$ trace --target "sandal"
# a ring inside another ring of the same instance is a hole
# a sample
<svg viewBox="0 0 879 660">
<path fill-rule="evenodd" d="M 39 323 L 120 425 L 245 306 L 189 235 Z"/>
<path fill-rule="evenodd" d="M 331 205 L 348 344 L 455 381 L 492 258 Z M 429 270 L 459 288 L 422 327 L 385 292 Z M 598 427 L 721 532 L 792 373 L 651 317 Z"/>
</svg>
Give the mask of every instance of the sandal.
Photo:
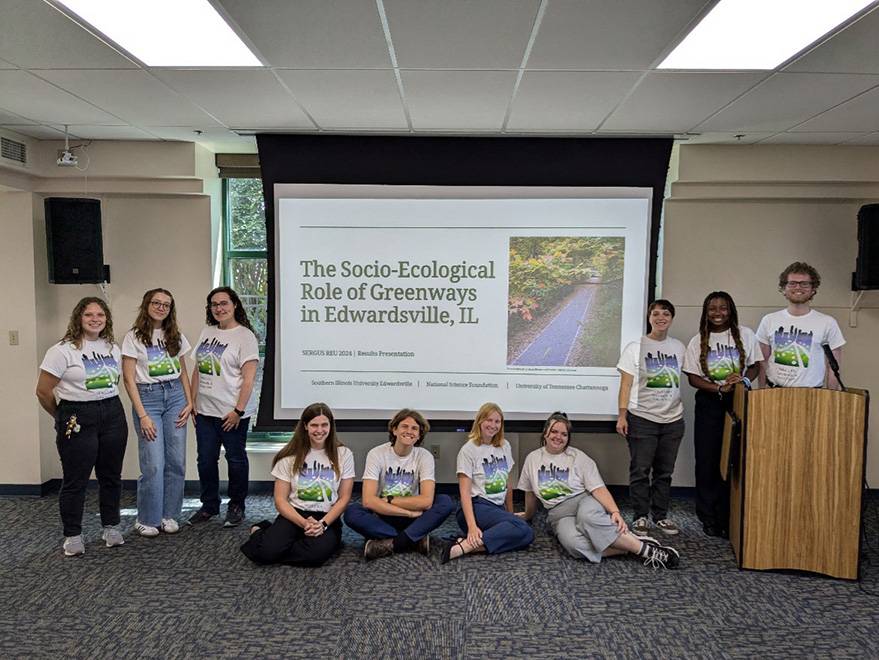
<svg viewBox="0 0 879 660">
<path fill-rule="evenodd" d="M 451 554 L 452 549 L 456 546 L 460 546 L 462 554 L 458 556 L 463 556 L 466 552 L 463 545 L 466 540 L 465 538 L 460 538 L 456 541 L 448 544 L 443 548 L 441 556 L 441 564 L 446 564 L 452 559 Z"/>
</svg>

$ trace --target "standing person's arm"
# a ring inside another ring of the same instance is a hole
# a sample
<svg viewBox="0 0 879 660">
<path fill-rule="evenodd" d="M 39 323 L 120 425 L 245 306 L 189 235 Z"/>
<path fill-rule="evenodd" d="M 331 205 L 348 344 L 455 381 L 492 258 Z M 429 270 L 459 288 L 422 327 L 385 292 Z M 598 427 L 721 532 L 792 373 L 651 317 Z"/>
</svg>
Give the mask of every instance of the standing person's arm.
<svg viewBox="0 0 879 660">
<path fill-rule="evenodd" d="M 627 372 L 620 370 L 620 381 L 618 397 L 618 405 L 619 413 L 616 425 L 616 432 L 626 438 L 628 433 L 628 426 L 627 413 L 631 390 L 634 380 L 634 376 Z"/>
<path fill-rule="evenodd" d="M 256 360 L 249 360 L 241 366 L 242 382 L 235 408 L 242 411 L 246 410 L 252 392 L 255 379 L 258 361 Z M 223 423 L 222 427 L 224 431 L 229 431 L 237 427 L 241 417 L 233 410 L 227 413 L 222 419 Z"/>
<path fill-rule="evenodd" d="M 194 413 L 194 399 L 191 392 L 190 381 L 186 371 L 186 365 L 183 357 L 179 358 L 181 368 L 180 375 L 180 379 L 186 400 L 186 405 L 182 408 L 175 425 L 178 427 L 183 427 L 190 415 Z"/>
<path fill-rule="evenodd" d="M 771 346 L 760 341 L 759 345 L 764 359 L 759 362 L 759 384 L 761 389 L 767 387 L 767 380 L 766 365 L 771 355 Z"/>
<path fill-rule="evenodd" d="M 124 385 L 138 418 L 143 437 L 148 441 L 154 441 L 157 434 L 157 430 L 155 424 L 146 411 L 142 403 L 136 381 L 136 358 L 128 356 L 123 356 L 122 361 L 122 369 Z"/>
<path fill-rule="evenodd" d="M 54 418 L 57 410 L 57 405 L 54 390 L 60 381 L 60 378 L 49 373 L 43 370 L 40 370 L 35 394 L 41 406 L 48 414 Z"/>
<path fill-rule="evenodd" d="M 192 413 L 191 417 L 194 424 L 196 419 L 197 399 L 199 388 L 199 373 L 197 361 L 191 376 L 190 385 L 190 391 L 192 406 Z"/>
</svg>

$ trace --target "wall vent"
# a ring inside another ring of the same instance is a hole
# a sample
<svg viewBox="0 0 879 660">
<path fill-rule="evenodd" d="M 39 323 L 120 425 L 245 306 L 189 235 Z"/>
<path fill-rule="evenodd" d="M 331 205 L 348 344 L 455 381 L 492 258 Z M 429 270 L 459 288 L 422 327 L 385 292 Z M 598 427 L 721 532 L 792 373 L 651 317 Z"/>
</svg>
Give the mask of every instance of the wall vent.
<svg viewBox="0 0 879 660">
<path fill-rule="evenodd" d="M 0 157 L 22 164 L 27 164 L 27 148 L 26 144 L 4 137 L 0 137 Z"/>
</svg>

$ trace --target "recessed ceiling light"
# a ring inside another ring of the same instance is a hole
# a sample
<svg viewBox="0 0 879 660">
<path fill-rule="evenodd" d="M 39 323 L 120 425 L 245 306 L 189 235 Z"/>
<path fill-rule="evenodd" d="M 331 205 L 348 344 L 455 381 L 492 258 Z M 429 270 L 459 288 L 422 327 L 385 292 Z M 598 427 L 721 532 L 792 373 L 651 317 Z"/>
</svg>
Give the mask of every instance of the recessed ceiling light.
<svg viewBox="0 0 879 660">
<path fill-rule="evenodd" d="M 207 0 L 55 0 L 146 65 L 160 67 L 263 66 L 260 62 Z"/>
<path fill-rule="evenodd" d="M 664 69 L 757 69 L 772 70 L 870 4 L 873 0 L 720 0 L 717 4 L 667 57 L 657 68 Z"/>
</svg>

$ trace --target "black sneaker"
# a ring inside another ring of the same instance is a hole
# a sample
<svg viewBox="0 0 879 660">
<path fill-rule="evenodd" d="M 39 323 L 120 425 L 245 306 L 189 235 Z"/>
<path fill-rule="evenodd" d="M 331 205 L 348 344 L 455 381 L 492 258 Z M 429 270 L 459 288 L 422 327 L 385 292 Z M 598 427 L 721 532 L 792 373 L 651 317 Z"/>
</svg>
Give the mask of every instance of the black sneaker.
<svg viewBox="0 0 879 660">
<path fill-rule="evenodd" d="M 646 552 L 644 559 L 644 565 L 655 569 L 660 568 L 673 569 L 678 567 L 680 557 L 678 552 L 673 548 L 656 544 L 647 543 Z"/>
<path fill-rule="evenodd" d="M 240 506 L 229 504 L 224 522 L 224 527 L 234 527 L 240 524 L 244 518 L 244 510 Z"/>
<path fill-rule="evenodd" d="M 201 508 L 191 516 L 188 520 L 188 525 L 196 525 L 207 522 L 212 518 L 219 514 L 211 513 L 202 508 Z"/>
</svg>

